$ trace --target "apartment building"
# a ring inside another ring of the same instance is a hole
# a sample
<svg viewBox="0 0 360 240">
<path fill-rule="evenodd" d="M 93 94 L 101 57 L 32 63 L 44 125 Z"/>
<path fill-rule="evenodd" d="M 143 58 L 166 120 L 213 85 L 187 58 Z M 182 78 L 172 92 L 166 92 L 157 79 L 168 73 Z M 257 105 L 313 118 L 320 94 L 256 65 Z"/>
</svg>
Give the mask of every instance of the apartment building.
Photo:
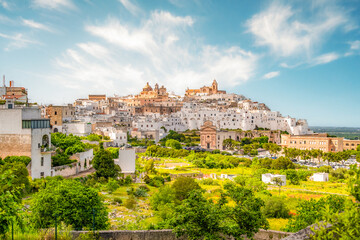
<svg viewBox="0 0 360 240">
<path fill-rule="evenodd" d="M 4 158 L 7 156 L 26 156 L 31 157 L 31 163 L 27 166 L 31 177 L 34 178 L 39 178 L 48 176 L 52 176 L 51 167 L 51 139 L 50 120 L 41 118 L 40 108 L 4 108 L 0 110 L 0 157 Z"/>
<path fill-rule="evenodd" d="M 63 124 L 71 121 L 75 119 L 75 108 L 70 104 L 66 106 L 56 106 L 50 105 L 46 108 L 45 113 L 46 111 L 46 115 L 45 117 L 50 119 L 50 124 L 52 127 L 53 132 L 63 132 Z"/>
<path fill-rule="evenodd" d="M 297 136 L 285 134 L 281 135 L 281 146 L 283 147 L 294 148 L 302 150 L 308 150 L 317 149 L 326 152 L 338 152 L 344 150 L 344 139 L 339 137 L 328 137 L 326 133 L 317 133 L 319 134 L 297 135 Z"/>
</svg>

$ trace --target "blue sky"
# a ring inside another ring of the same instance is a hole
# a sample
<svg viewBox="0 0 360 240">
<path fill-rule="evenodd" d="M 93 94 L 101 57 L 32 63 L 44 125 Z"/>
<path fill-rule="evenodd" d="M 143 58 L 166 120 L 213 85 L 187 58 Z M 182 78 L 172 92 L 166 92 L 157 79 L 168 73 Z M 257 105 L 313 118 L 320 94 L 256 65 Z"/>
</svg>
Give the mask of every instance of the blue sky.
<svg viewBox="0 0 360 240">
<path fill-rule="evenodd" d="M 30 99 L 39 103 L 63 104 L 91 94 L 100 93 L 123 95 L 139 92 L 147 81 L 153 85 L 157 82 L 178 94 L 183 94 L 187 87 L 196 88 L 210 84 L 215 77 L 221 89 L 244 95 L 256 101 L 264 102 L 273 110 L 279 111 L 284 115 L 307 119 L 310 125 L 360 127 L 360 0 L 335 1 L 329 0 L 282 1 L 192 0 L 108 0 L 104 1 L 86 0 L 0 0 L 0 74 L 5 74 L 8 80 L 14 80 L 16 85 L 28 88 Z"/>
</svg>

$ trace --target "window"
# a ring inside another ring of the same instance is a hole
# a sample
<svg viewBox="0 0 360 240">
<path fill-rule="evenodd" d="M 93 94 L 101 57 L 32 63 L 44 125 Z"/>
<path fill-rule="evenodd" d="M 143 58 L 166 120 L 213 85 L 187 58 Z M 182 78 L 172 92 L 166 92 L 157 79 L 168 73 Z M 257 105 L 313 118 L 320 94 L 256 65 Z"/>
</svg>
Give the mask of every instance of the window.
<svg viewBox="0 0 360 240">
<path fill-rule="evenodd" d="M 44 166 L 44 157 L 41 157 L 41 166 Z"/>
<path fill-rule="evenodd" d="M 41 178 L 44 178 L 44 172 L 41 172 L 40 175 Z"/>
<path fill-rule="evenodd" d="M 55 126 L 57 123 L 57 121 L 55 121 Z"/>
<path fill-rule="evenodd" d="M 54 115 L 57 115 L 57 111 L 56 112 L 55 110 Z"/>
</svg>

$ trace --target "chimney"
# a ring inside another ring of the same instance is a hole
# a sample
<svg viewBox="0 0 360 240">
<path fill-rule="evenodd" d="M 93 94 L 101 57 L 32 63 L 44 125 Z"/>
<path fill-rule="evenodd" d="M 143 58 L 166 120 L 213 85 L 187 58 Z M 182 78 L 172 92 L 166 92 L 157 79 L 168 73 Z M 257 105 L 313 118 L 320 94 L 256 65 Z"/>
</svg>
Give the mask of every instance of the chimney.
<svg viewBox="0 0 360 240">
<path fill-rule="evenodd" d="M 14 81 L 10 81 L 9 84 L 10 82 L 10 87 L 14 87 Z"/>
<path fill-rule="evenodd" d="M 5 82 L 5 75 L 3 75 L 3 87 L 6 87 Z"/>
</svg>

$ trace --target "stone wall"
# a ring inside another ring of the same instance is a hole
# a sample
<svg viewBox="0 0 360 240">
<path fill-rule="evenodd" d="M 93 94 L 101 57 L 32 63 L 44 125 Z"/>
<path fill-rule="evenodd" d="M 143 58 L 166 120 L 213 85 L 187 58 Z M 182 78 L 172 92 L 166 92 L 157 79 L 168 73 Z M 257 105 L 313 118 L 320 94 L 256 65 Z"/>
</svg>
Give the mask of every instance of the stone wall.
<svg viewBox="0 0 360 240">
<path fill-rule="evenodd" d="M 27 135 L 23 134 L 24 135 L 16 134 L 0 134 L 0 156 L 1 158 L 5 158 L 7 156 L 27 156 L 31 157 L 31 134 Z"/>
<path fill-rule="evenodd" d="M 54 167 L 52 168 L 53 172 L 53 176 L 61 176 L 65 177 L 74 175 L 78 173 L 78 163 L 76 162 L 69 165 L 66 165 Z"/>
<path fill-rule="evenodd" d="M 176 238 L 174 233 L 170 230 L 143 230 L 135 231 L 123 230 L 118 231 L 99 231 L 99 236 L 104 240 L 163 240 L 187 240 L 187 237 Z M 268 231 L 260 229 L 260 231 L 254 236 L 254 240 L 279 240 L 292 234 L 290 233 L 275 231 L 268 230 Z M 81 234 L 87 233 L 87 231 L 73 231 L 72 234 L 74 239 L 78 237 Z M 232 237 L 228 240 L 233 239 Z"/>
</svg>

